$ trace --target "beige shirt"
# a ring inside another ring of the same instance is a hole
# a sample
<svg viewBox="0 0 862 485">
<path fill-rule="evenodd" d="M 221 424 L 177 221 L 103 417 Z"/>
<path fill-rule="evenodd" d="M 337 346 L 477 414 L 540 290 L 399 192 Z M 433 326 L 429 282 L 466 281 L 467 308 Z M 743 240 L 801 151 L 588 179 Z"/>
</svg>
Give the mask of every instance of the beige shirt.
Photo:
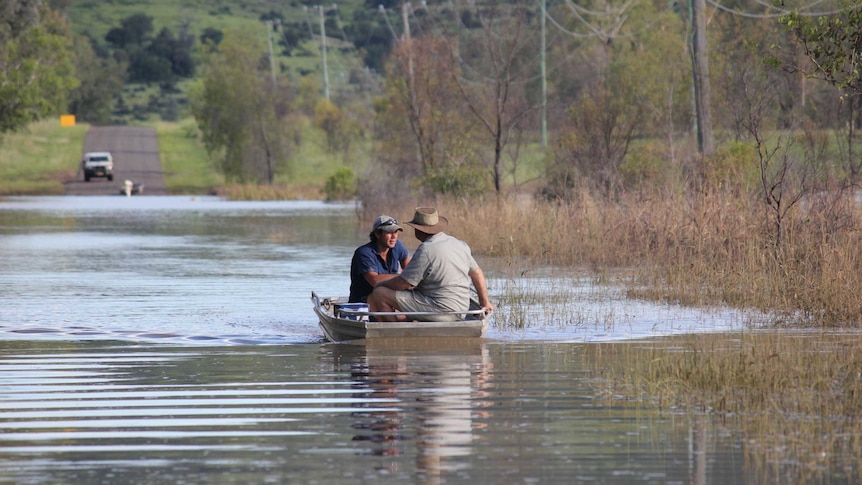
<svg viewBox="0 0 862 485">
<path fill-rule="evenodd" d="M 479 267 L 472 255 L 469 246 L 463 241 L 441 232 L 430 237 L 417 248 L 409 263 L 401 274 L 402 278 L 414 287 L 414 295 L 416 299 L 444 311 L 468 310 L 472 283 L 469 273 Z"/>
</svg>

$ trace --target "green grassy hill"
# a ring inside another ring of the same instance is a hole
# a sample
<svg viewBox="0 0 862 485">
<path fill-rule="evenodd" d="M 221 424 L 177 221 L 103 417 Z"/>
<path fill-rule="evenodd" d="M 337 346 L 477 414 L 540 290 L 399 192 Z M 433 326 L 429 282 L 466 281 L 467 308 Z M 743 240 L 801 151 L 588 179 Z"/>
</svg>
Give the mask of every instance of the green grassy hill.
<svg viewBox="0 0 862 485">
<path fill-rule="evenodd" d="M 143 14 L 153 19 L 153 36 L 165 27 L 175 34 L 188 33 L 198 42 L 202 33 L 208 28 L 222 30 L 240 29 L 259 33 L 263 45 L 267 45 L 271 32 L 277 76 L 285 76 L 296 86 L 302 76 L 314 76 L 322 86 L 323 72 L 320 39 L 320 17 L 316 5 L 308 7 L 297 1 L 280 3 L 269 0 L 186 0 L 179 2 L 172 0 L 83 0 L 70 3 L 67 16 L 75 32 L 93 38 L 99 44 L 107 47 L 105 36 L 113 28 L 119 27 L 123 20 L 137 14 Z M 364 88 L 350 84 L 352 74 L 364 70 L 356 49 L 344 32 L 357 8 L 366 8 L 359 0 L 338 3 L 337 7 L 325 7 L 327 55 L 326 69 L 331 93 L 336 96 L 341 95 L 354 96 Z M 184 117 L 185 95 L 191 80 L 181 78 L 176 86 L 180 93 L 165 92 L 156 84 L 128 83 L 115 109 L 114 122 L 123 123 L 157 121 L 164 118 L 164 106 L 156 106 L 167 97 L 175 97 L 180 107 L 178 118 Z M 297 45 L 290 45 L 291 31 L 305 36 Z M 280 27 L 274 29 L 264 19 L 282 18 Z"/>
<path fill-rule="evenodd" d="M 121 20 L 135 14 L 141 13 L 152 17 L 156 32 L 165 26 L 176 32 L 186 27 L 197 35 L 209 27 L 219 29 L 241 28 L 260 29 L 261 35 L 265 36 L 265 27 L 261 17 L 273 12 L 280 13 L 286 23 L 303 23 L 312 22 L 316 31 L 317 27 L 314 8 L 308 8 L 299 2 L 274 2 L 270 0 L 184 0 L 180 2 L 173 0 L 75 0 L 69 8 L 68 17 L 74 30 L 82 34 L 88 34 L 101 41 L 111 28 L 120 25 Z M 342 22 L 349 23 L 356 8 L 363 8 L 361 2 L 357 0 L 338 2 L 337 13 Z"/>
</svg>

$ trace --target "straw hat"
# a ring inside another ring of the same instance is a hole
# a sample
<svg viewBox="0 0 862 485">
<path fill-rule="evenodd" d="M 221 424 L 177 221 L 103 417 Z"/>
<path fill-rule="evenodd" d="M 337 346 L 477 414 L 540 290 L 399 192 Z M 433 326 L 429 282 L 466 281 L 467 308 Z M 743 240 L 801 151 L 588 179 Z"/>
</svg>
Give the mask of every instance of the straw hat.
<svg viewBox="0 0 862 485">
<path fill-rule="evenodd" d="M 412 220 L 405 223 L 412 227 L 427 234 L 436 234 L 443 231 L 448 226 L 448 221 L 445 217 L 439 216 L 436 208 L 420 207 L 416 209 Z"/>
</svg>

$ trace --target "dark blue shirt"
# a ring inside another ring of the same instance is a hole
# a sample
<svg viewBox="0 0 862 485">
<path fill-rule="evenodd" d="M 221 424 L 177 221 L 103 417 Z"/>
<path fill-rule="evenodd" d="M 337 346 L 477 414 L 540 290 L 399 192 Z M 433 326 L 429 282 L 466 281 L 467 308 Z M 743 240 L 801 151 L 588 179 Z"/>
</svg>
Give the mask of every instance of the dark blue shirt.
<svg viewBox="0 0 862 485">
<path fill-rule="evenodd" d="M 407 259 L 409 255 L 407 248 L 399 240 L 388 253 L 386 262 L 382 259 L 376 249 L 376 243 L 370 242 L 357 248 L 354 253 L 351 264 L 351 280 L 349 302 L 366 302 L 373 288 L 362 274 L 369 272 L 374 272 L 378 274 L 399 274 L 402 268 L 401 263 Z"/>
</svg>

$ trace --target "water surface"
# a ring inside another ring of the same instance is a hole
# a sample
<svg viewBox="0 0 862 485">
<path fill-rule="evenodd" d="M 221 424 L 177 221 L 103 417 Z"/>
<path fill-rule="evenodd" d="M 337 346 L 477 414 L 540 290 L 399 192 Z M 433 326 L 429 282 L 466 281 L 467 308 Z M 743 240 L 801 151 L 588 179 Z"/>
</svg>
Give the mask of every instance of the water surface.
<svg viewBox="0 0 862 485">
<path fill-rule="evenodd" d="M 361 344 L 326 344 L 311 309 L 310 294 L 347 295 L 349 262 L 354 248 L 366 240 L 368 229 L 353 205 L 310 202 L 230 202 L 212 197 L 105 197 L 24 197 L 0 199 L 0 480 L 12 483 L 358 483 L 725 483 L 750 477 L 742 458 L 743 442 L 734 430 L 707 419 L 686 419 L 647 408 L 604 400 L 601 367 L 587 350 L 605 341 L 630 341 L 634 345 L 663 345 L 655 337 L 690 332 L 741 331 L 749 321 L 747 316 L 724 309 L 689 309 L 624 299 L 618 290 L 596 287 L 586 274 L 555 268 L 514 275 L 479 257 L 501 316 L 519 314 L 524 325 L 512 326 L 513 317 L 492 321 L 486 340 L 428 343 L 400 340 Z M 523 290 L 568 295 L 552 309 L 508 302 L 503 295 Z"/>
</svg>

